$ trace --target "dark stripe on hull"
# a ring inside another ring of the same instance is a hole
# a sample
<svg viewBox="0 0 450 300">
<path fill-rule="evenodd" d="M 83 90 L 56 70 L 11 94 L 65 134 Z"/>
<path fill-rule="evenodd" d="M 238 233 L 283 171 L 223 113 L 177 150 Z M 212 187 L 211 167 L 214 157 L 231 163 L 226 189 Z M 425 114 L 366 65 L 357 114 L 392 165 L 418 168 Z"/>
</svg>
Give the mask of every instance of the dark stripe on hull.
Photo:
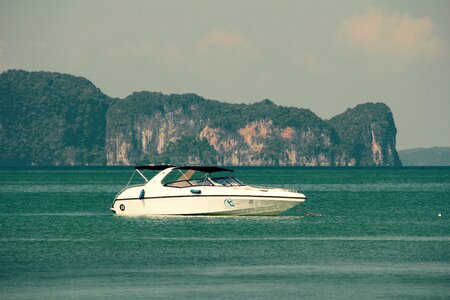
<svg viewBox="0 0 450 300">
<path fill-rule="evenodd" d="M 196 197 L 194 198 L 201 197 L 228 197 L 233 198 L 238 197 L 242 198 L 243 197 L 249 198 L 247 197 L 256 198 L 273 198 L 291 200 L 306 200 L 306 197 L 295 197 L 273 196 L 268 196 L 246 195 L 231 195 L 227 194 L 229 195 L 194 195 L 172 196 L 168 196 L 150 197 L 146 197 L 141 199 L 139 198 L 118 198 L 114 200 L 117 201 L 138 200 L 153 199 L 157 199 L 178 198 L 189 198 Z"/>
</svg>

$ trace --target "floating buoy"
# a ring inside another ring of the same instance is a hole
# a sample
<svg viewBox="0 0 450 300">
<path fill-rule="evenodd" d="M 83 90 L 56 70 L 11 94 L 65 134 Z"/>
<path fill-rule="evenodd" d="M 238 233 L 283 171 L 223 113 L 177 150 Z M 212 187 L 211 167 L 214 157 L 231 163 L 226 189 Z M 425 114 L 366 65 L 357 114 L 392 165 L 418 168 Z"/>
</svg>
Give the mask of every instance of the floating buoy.
<svg viewBox="0 0 450 300">
<path fill-rule="evenodd" d="M 442 214 L 440 213 L 438 213 L 438 217 L 442 217 Z"/>
</svg>

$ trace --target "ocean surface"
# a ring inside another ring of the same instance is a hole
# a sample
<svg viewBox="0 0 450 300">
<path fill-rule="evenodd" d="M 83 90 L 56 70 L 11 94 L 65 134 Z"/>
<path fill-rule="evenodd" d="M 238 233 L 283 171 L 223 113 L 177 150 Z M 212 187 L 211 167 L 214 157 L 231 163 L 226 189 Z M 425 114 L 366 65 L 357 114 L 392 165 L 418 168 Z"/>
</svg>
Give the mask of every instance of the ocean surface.
<svg viewBox="0 0 450 300">
<path fill-rule="evenodd" d="M 0 299 L 147 299 L 170 298 L 195 299 L 243 299 L 450 299 L 450 168 L 409 168 L 383 169 L 263 167 L 257 168 L 236 168 L 235 175 L 247 184 L 295 189 L 307 194 L 308 201 L 278 217 L 147 217 L 137 218 L 117 217 L 108 210 L 115 195 L 127 183 L 133 168 L 84 167 L 79 168 L 0 168 Z"/>
</svg>

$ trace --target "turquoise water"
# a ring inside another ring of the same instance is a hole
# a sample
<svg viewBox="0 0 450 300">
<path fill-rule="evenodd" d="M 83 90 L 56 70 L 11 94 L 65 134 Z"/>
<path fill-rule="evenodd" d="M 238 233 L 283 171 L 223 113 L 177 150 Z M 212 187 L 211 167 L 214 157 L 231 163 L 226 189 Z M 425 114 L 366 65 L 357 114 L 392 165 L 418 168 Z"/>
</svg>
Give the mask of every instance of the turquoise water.
<svg viewBox="0 0 450 300">
<path fill-rule="evenodd" d="M 308 197 L 307 202 L 279 217 L 162 217 L 130 218 L 118 217 L 110 213 L 109 208 L 115 195 L 127 182 L 132 172 L 132 168 L 27 168 L 23 169 L 0 169 L 0 299 L 125 298 L 189 298 L 193 299 L 226 298 L 256 298 L 260 299 L 315 298 L 366 299 L 371 298 L 450 299 L 450 168 L 350 169 L 303 168 L 236 168 L 236 176 L 248 184 L 292 188 L 304 192 Z"/>
</svg>

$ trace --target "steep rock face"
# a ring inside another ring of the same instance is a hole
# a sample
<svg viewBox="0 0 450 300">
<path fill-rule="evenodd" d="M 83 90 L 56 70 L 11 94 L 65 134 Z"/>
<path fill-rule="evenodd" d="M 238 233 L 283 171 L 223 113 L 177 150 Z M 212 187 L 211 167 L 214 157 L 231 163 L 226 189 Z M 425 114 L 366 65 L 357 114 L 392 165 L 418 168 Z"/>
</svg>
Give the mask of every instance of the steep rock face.
<svg viewBox="0 0 450 300">
<path fill-rule="evenodd" d="M 171 153 L 167 146 L 187 137 L 197 141 L 206 140 L 214 152 L 207 150 L 209 156 L 214 155 L 213 161 L 222 165 L 333 165 L 332 149 L 336 134 L 328 124 L 308 110 L 276 106 L 269 100 L 249 105 L 223 103 L 204 99 L 195 95 L 165 95 L 154 93 L 143 92 L 134 94 L 123 101 L 115 103 L 108 113 L 107 140 L 106 145 L 107 163 L 111 165 L 167 162 L 167 158 L 183 155 L 180 147 L 175 148 L 181 153 Z M 204 160 L 201 150 L 197 155 L 191 155 L 185 163 L 192 164 Z"/>
<path fill-rule="evenodd" d="M 402 166 L 396 148 L 396 129 L 392 113 L 388 106 L 382 103 L 366 103 L 358 106 L 328 120 L 329 124 L 334 127 L 340 138 L 340 145 L 336 152 L 336 165 L 380 166 Z"/>
<path fill-rule="evenodd" d="M 107 163 L 110 165 L 125 165 L 141 163 L 148 163 L 163 153 L 167 148 L 170 142 L 175 142 L 185 136 L 190 136 L 192 131 L 201 131 L 198 123 L 202 120 L 195 121 L 191 117 L 191 111 L 195 111 L 195 104 L 181 103 L 177 100 L 173 103 L 167 102 L 168 96 L 157 93 L 141 92 L 143 93 L 135 93 L 124 100 L 118 102 L 112 106 L 107 115 L 106 150 Z"/>
</svg>

